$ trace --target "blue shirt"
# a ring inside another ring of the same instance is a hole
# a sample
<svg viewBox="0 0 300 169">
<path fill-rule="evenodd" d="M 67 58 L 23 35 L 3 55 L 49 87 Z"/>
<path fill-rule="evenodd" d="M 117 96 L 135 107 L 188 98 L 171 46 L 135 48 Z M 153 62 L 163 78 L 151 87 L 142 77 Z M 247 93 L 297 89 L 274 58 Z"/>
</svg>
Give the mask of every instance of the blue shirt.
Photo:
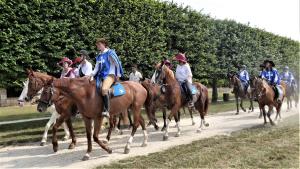
<svg viewBox="0 0 300 169">
<path fill-rule="evenodd" d="M 284 81 L 285 82 L 290 85 L 294 79 L 293 74 L 290 72 L 282 72 L 280 75 L 280 79 Z"/>
<path fill-rule="evenodd" d="M 239 79 L 243 82 L 247 82 L 248 84 L 249 80 L 249 74 L 246 70 L 242 70 L 239 74 Z"/>
<path fill-rule="evenodd" d="M 267 80 L 269 84 L 274 85 L 279 85 L 280 83 L 280 78 L 279 78 L 277 70 L 273 68 L 274 69 L 268 70 L 264 70 L 262 73 L 262 78 L 266 79 Z"/>
</svg>

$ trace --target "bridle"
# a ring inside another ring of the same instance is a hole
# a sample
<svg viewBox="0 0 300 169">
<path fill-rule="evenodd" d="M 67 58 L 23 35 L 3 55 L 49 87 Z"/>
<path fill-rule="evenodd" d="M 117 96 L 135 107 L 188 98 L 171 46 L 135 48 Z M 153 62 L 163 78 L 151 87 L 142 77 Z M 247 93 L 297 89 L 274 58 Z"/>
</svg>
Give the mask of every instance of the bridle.
<svg viewBox="0 0 300 169">
<path fill-rule="evenodd" d="M 28 88 L 30 88 L 30 90 L 29 90 L 27 94 L 27 99 L 28 97 L 30 101 L 34 96 L 38 95 L 38 93 L 40 89 L 37 89 L 41 86 L 44 86 L 44 83 L 41 79 L 37 78 L 36 78 L 32 76 L 33 77 L 29 77 L 29 79 L 31 79 L 29 82 Z M 31 94 L 33 95 L 28 96 L 28 94 Z M 30 91 L 32 92 L 29 93 L 29 91 Z M 33 87 L 30 86 L 33 85 Z M 36 93 L 34 94 L 31 93 Z"/>
<path fill-rule="evenodd" d="M 48 85 L 47 90 L 43 91 L 42 95 L 40 99 L 38 100 L 39 102 L 44 104 L 48 107 L 51 107 L 49 106 L 53 105 L 53 103 L 52 99 L 51 99 L 55 91 L 55 90 L 52 85 L 50 86 L 49 87 Z M 47 95 L 48 98 L 44 100 L 41 99 L 44 97 L 42 97 L 44 94 L 48 94 Z"/>
</svg>

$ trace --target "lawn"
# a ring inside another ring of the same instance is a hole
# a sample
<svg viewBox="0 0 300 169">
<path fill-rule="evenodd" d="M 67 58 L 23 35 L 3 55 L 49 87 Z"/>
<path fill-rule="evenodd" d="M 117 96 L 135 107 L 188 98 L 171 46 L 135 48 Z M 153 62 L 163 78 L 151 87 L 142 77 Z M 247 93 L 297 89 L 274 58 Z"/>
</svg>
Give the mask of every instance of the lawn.
<svg viewBox="0 0 300 169">
<path fill-rule="evenodd" d="M 143 156 L 134 157 L 115 162 L 109 165 L 100 166 L 96 169 L 109 168 L 189 168 L 299 168 L 299 114 L 286 119 L 278 127 L 258 126 L 253 128 L 240 131 L 234 133 L 230 136 L 218 136 L 197 141 L 187 145 L 178 146 L 164 151 Z"/>
<path fill-rule="evenodd" d="M 5 107 L 0 107 L 0 122 L 13 120 L 17 120 L 28 119 L 32 118 L 47 117 L 51 115 L 48 113 L 40 113 L 36 110 L 36 106 L 38 105 L 26 105 L 22 107 L 17 106 Z"/>
</svg>

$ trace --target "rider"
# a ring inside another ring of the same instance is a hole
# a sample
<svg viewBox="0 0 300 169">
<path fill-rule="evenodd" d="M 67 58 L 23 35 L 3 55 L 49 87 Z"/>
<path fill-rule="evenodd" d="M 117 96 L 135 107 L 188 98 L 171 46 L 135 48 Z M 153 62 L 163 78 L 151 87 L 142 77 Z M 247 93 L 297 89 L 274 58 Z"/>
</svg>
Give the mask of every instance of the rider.
<svg viewBox="0 0 300 169">
<path fill-rule="evenodd" d="M 75 73 L 76 77 L 82 77 L 91 75 L 91 74 L 93 70 L 92 64 L 87 60 L 89 60 L 89 56 L 87 51 L 85 50 L 81 50 L 80 52 L 81 56 L 76 58 L 75 59 L 73 63 L 75 64 L 79 63 L 79 65 L 76 70 L 75 68 Z"/>
<path fill-rule="evenodd" d="M 280 79 L 277 70 L 274 68 L 275 66 L 274 62 L 270 60 L 266 60 L 264 61 L 265 69 L 262 73 L 262 78 L 267 80 L 268 84 L 275 87 L 278 91 L 279 95 L 277 99 L 278 102 L 281 103 L 283 98 L 283 93 L 280 87 L 279 88 L 280 83 Z"/>
<path fill-rule="evenodd" d="M 244 88 L 245 95 L 247 92 L 247 91 L 249 84 L 249 74 L 246 69 L 247 68 L 246 65 L 242 65 L 241 69 L 239 73 L 239 78 Z"/>
<path fill-rule="evenodd" d="M 289 71 L 289 67 L 287 66 L 284 67 L 284 73 L 283 71 L 280 75 L 280 79 L 284 81 L 288 86 L 291 86 L 293 81 L 294 81 L 294 77 L 292 73 Z"/>
<path fill-rule="evenodd" d="M 139 83 L 143 77 L 141 73 L 138 71 L 137 66 L 135 63 L 132 67 L 132 71 L 129 76 L 129 81 L 134 81 Z"/>
<path fill-rule="evenodd" d="M 75 78 L 75 76 L 74 69 L 70 66 L 72 65 L 72 61 L 67 57 L 63 57 L 60 62 L 56 63 L 64 69 L 62 70 L 60 78 Z"/>
<path fill-rule="evenodd" d="M 91 74 L 91 79 L 95 76 L 97 87 L 98 90 L 101 86 L 101 91 L 103 98 L 104 105 L 104 109 L 102 113 L 103 116 L 109 117 L 110 103 L 110 97 L 109 90 L 113 83 L 118 80 L 119 77 L 123 76 L 123 71 L 120 59 L 119 58 L 114 50 L 108 48 L 108 42 L 106 39 L 102 38 L 98 38 L 96 41 L 96 45 L 97 49 L 101 52 L 97 55 L 96 60 L 96 64 L 94 69 L 92 73 Z M 100 85 L 102 82 L 102 86 Z"/>
<path fill-rule="evenodd" d="M 186 54 L 180 53 L 179 53 L 175 55 L 174 60 L 178 61 L 179 63 L 176 68 L 175 76 L 177 80 L 181 84 L 185 84 L 187 88 L 187 92 L 189 103 L 188 107 L 194 107 L 192 91 L 192 77 L 193 77 L 190 66 L 187 62 L 185 55 Z"/>
</svg>

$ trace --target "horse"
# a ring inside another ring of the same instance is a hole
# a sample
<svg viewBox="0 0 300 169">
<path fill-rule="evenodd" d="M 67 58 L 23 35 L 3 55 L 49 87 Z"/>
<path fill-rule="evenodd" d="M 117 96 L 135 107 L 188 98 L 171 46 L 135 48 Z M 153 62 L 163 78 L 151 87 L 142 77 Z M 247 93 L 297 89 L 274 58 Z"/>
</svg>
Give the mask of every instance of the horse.
<svg viewBox="0 0 300 169">
<path fill-rule="evenodd" d="M 45 128 L 42 139 L 40 145 L 43 146 L 44 146 L 47 141 L 47 137 L 48 131 L 51 126 L 55 124 L 57 118 L 60 116 L 55 109 L 55 107 L 53 106 L 49 106 L 51 107 L 47 110 L 51 113 L 51 116 L 45 127 Z M 27 96 L 28 90 L 28 79 L 23 83 L 24 85 L 24 86 L 20 96 L 19 95 L 18 102 L 19 106 L 21 107 L 23 106 L 25 101 L 25 97 Z M 68 128 L 66 124 L 67 123 L 63 123 L 63 127 L 65 132 L 64 140 L 68 140 L 70 137 L 70 133 Z M 40 98 L 40 95 L 41 91 L 39 91 L 37 96 L 36 97 L 37 100 L 41 99 Z M 35 101 L 37 102 L 39 101 Z"/>
<path fill-rule="evenodd" d="M 54 104 L 55 108 L 51 103 L 42 102 L 44 101 L 39 100 L 39 105 L 38 103 L 37 110 L 40 112 L 45 112 L 47 108 L 52 106 L 52 109 L 57 111 L 56 112 L 59 114 L 58 118 L 53 119 L 57 122 L 53 125 L 52 129 L 52 133 L 53 135 L 52 140 L 53 148 L 56 153 L 57 149 L 57 144 L 58 146 L 56 132 L 59 126 L 64 122 L 66 122 L 66 124 L 69 129 L 70 135 L 72 140 L 68 148 L 70 149 L 74 149 L 76 144 L 76 139 L 71 120 L 71 116 L 72 114 L 76 114 L 77 109 L 75 103 L 65 97 L 61 96 L 58 104 Z M 28 86 L 28 92 L 26 98 L 25 96 L 25 100 L 30 100 L 36 95 L 38 91 L 42 90 L 49 82 L 53 77 L 44 73 L 39 72 L 35 72 L 30 69 L 31 70 L 27 70 L 28 78 L 29 79 Z M 58 123 L 59 118 L 64 120 L 62 121 L 58 124 Z"/>
<path fill-rule="evenodd" d="M 154 83 L 147 79 L 142 82 L 143 86 L 147 89 L 149 102 L 145 104 L 146 112 L 150 112 L 151 115 L 155 117 L 155 113 L 157 109 L 158 108 L 162 109 L 164 122 L 164 127 L 163 125 L 162 131 L 164 131 L 166 127 L 166 97 L 164 93 L 162 93 L 162 86 L 158 84 Z M 204 116 L 207 114 L 208 106 L 208 96 L 204 90 L 206 90 L 206 88 L 199 83 L 194 83 L 194 85 L 196 84 L 197 87 L 199 91 L 203 90 L 203 94 L 201 94 L 201 97 L 206 97 L 203 99 L 205 103 L 199 103 L 203 100 L 197 98 L 196 104 L 202 105 L 205 107 L 201 107 L 202 108 L 204 108 L 198 110 L 200 114 L 201 120 L 201 124 L 198 130 L 196 131 L 200 132 L 202 128 L 203 125 L 207 127 L 209 124 L 205 122 Z M 182 96 L 182 103 L 181 108 L 183 108 L 187 107 L 187 103 L 186 99 Z M 192 121 L 192 125 L 195 125 L 195 123 L 192 115 L 194 110 L 190 108 L 188 108 Z M 178 120 L 180 120 L 180 111 L 178 111 Z M 157 128 L 159 127 L 156 124 L 152 124 Z M 200 97 L 199 96 L 200 92 L 197 97 L 198 98 Z M 201 108 L 200 107 L 196 107 L 199 108 Z"/>
<path fill-rule="evenodd" d="M 241 81 L 240 80 L 237 76 L 236 74 L 228 74 L 228 77 L 230 82 L 230 86 L 233 86 L 233 92 L 235 96 L 236 105 L 237 109 L 236 115 L 240 114 L 239 113 L 239 106 L 245 113 L 246 111 L 246 110 L 243 106 L 243 100 L 247 98 L 251 101 L 250 102 L 249 112 L 251 111 L 253 112 L 254 110 L 253 101 L 252 101 L 251 86 L 248 87 L 247 92 L 246 94 L 245 91 Z M 239 103 L 239 97 L 241 101 L 240 102 L 240 106 Z"/>
<path fill-rule="evenodd" d="M 293 107 L 292 102 L 292 98 L 294 99 L 295 103 L 295 107 L 297 107 L 299 94 L 296 82 L 294 80 L 289 86 L 288 84 L 286 90 L 287 106 L 287 110 L 288 110 Z"/>
<path fill-rule="evenodd" d="M 51 89 L 53 92 L 52 100 L 54 101 L 58 99 L 61 94 L 67 97 L 75 102 L 81 114 L 85 124 L 86 129 L 88 146 L 86 154 L 83 156 L 82 160 L 87 160 L 90 158 L 90 154 L 92 150 L 91 133 L 91 119 L 94 119 L 94 130 L 93 139 L 99 146 L 110 154 L 112 150 L 100 140 L 99 141 L 98 135 L 101 129 L 102 122 L 104 117 L 102 115 L 103 108 L 103 104 L 102 95 L 96 89 L 96 85 L 95 81 L 90 81 L 88 78 L 84 77 L 83 78 L 65 79 L 56 79 L 52 78 L 52 81 L 49 82 Z M 113 116 L 120 113 L 129 108 L 133 111 L 134 123 L 132 130 L 131 135 L 125 147 L 124 152 L 127 155 L 130 151 L 130 146 L 133 140 L 136 131 L 139 125 L 141 125 L 143 132 L 144 138 L 142 146 L 147 146 L 148 138 L 144 120 L 141 114 L 141 109 L 144 104 L 147 97 L 147 92 L 141 84 L 135 82 L 128 81 L 120 83 L 124 86 L 126 92 L 124 95 L 111 98 L 111 102 L 110 115 Z M 59 118 L 57 124 L 60 124 L 63 120 L 63 118 Z"/>
<path fill-rule="evenodd" d="M 266 111 L 264 107 L 267 105 L 269 108 L 267 115 L 271 125 L 275 125 L 275 124 L 271 118 L 270 116 L 271 116 L 273 109 L 273 107 L 275 107 L 277 112 L 276 115 L 275 120 L 277 120 L 278 116 L 281 120 L 281 110 L 282 102 L 278 102 L 275 98 L 275 92 L 273 88 L 269 85 L 265 79 L 257 78 L 254 79 L 255 87 L 255 91 L 258 97 L 257 99 L 258 99 L 259 108 L 262 110 L 264 118 L 264 124 L 266 124 L 267 123 L 266 118 Z M 285 95 L 286 87 L 284 82 L 281 82 L 281 86 L 280 86 L 283 92 L 283 102 Z"/>
<path fill-rule="evenodd" d="M 168 132 L 169 124 L 173 116 L 174 116 L 176 124 L 177 130 L 178 130 L 175 136 L 179 136 L 181 131 L 180 126 L 178 114 L 180 108 L 186 106 L 188 102 L 185 98 L 183 93 L 181 92 L 181 88 L 174 75 L 173 71 L 166 66 L 162 63 L 156 66 L 157 70 L 157 72 L 156 81 L 164 86 L 163 88 L 166 102 L 167 108 L 171 110 L 170 114 L 169 114 L 167 123 L 166 124 L 166 128 L 165 133 L 163 138 L 164 140 L 168 139 Z M 206 123 L 204 117 L 207 113 L 209 100 L 208 99 L 208 92 L 206 87 L 199 83 L 194 83 L 198 90 L 198 92 L 195 97 L 196 99 L 195 105 L 195 109 L 199 111 L 201 119 L 201 122 L 199 127 L 196 132 L 200 132 L 202 129 L 203 124 L 208 127 L 208 123 Z"/>
</svg>

